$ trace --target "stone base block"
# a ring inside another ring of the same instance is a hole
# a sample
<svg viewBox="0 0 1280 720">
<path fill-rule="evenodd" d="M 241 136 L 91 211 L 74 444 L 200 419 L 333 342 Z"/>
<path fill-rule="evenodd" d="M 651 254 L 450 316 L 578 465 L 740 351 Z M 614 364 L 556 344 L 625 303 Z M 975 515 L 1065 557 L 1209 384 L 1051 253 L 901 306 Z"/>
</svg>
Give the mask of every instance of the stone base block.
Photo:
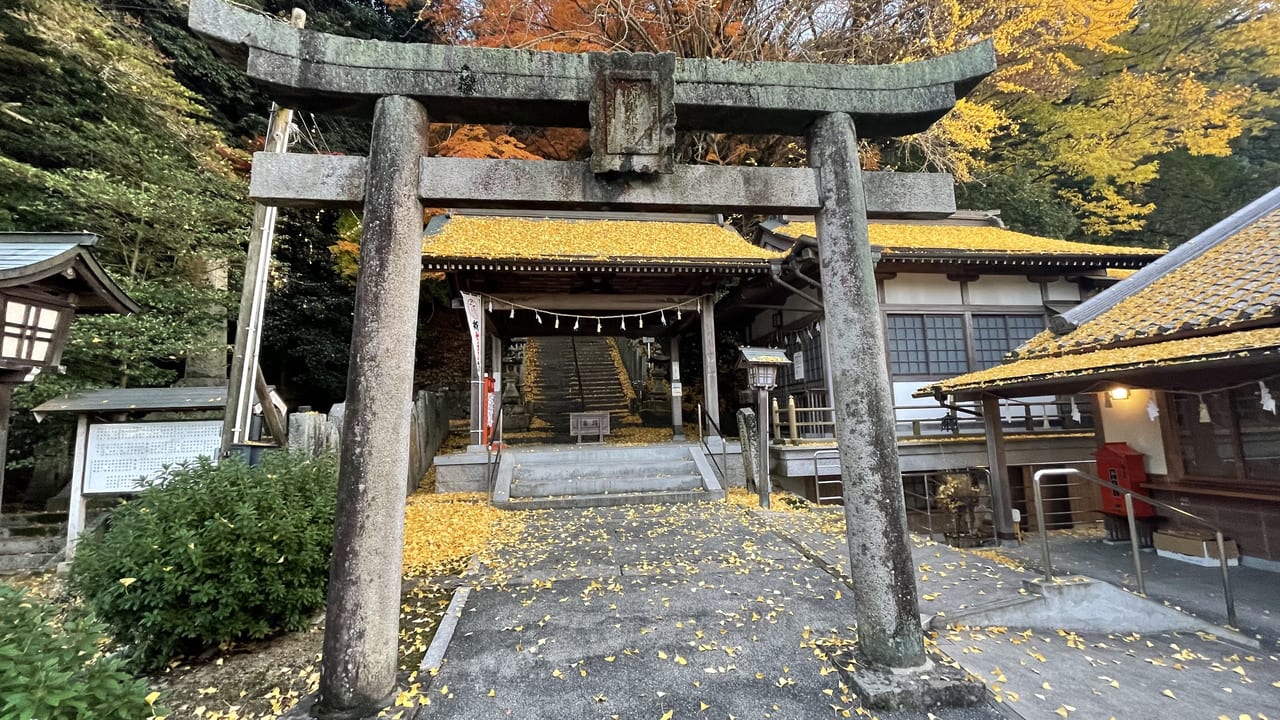
<svg viewBox="0 0 1280 720">
<path fill-rule="evenodd" d="M 845 683 L 858 697 L 863 707 L 883 711 L 908 710 L 930 710 L 942 708 L 972 707 L 986 702 L 986 687 L 982 682 L 962 670 L 930 662 L 918 668 L 897 669 L 874 666 L 860 660 L 854 651 L 845 651 L 833 657 L 833 662 Z"/>
</svg>

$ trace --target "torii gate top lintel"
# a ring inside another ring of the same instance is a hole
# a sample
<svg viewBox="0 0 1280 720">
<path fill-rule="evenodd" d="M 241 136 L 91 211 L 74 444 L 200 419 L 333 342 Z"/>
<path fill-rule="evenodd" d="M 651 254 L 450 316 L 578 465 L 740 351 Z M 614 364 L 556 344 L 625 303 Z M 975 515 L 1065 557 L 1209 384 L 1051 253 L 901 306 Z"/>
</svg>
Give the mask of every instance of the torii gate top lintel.
<svg viewBox="0 0 1280 720">
<path fill-rule="evenodd" d="M 421 100 L 432 111 L 432 121 L 582 127 L 591 126 L 589 108 L 600 58 L 645 58 L 646 54 L 604 53 L 579 54 L 360 40 L 300 29 L 219 0 L 191 0 L 188 24 L 288 108 L 369 114 L 378 96 L 405 95 Z M 768 62 L 749 63 L 681 57 L 670 64 L 676 125 L 682 129 L 728 132 L 803 135 L 815 118 L 835 111 L 852 115 L 861 137 L 904 136 L 925 130 L 995 68 L 993 43 L 984 40 L 958 52 L 933 59 L 892 65 L 871 66 Z"/>
</svg>

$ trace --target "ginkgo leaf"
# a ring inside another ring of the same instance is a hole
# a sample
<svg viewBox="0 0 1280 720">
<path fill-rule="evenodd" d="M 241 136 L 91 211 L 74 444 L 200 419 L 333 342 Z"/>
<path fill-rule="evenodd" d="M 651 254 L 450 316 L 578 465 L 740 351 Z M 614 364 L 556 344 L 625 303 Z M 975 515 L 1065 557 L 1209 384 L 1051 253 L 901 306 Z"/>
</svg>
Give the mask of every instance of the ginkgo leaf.
<svg viewBox="0 0 1280 720">
<path fill-rule="evenodd" d="M 674 711 L 672 710 L 668 710 L 662 715 L 660 720 L 669 720 L 673 717 Z"/>
<path fill-rule="evenodd" d="M 1161 694 L 1172 699 L 1177 699 L 1175 694 L 1171 690 L 1166 688 L 1162 690 Z"/>
</svg>

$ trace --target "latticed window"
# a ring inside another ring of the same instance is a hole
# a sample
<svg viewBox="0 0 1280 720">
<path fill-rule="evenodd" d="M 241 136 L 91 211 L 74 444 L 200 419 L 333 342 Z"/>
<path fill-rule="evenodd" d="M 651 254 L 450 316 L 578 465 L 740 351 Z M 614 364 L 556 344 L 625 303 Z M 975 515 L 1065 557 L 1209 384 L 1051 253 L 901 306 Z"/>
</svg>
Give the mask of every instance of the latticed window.
<svg viewBox="0 0 1280 720">
<path fill-rule="evenodd" d="M 1044 318 L 1039 315 L 974 315 L 972 319 L 972 327 L 976 369 L 985 369 L 1001 364 L 1005 354 L 1013 350 L 1044 329 Z"/>
<path fill-rule="evenodd" d="M 44 365 L 50 361 L 53 342 L 59 326 L 60 310 L 13 299 L 7 299 L 4 303 L 4 318 L 3 333 L 0 337 L 0 355 L 3 359 L 29 365 Z"/>
<path fill-rule="evenodd" d="M 969 365 L 965 342 L 964 319 L 962 315 L 941 315 L 888 315 L 887 320 L 886 334 L 891 370 L 894 374 L 930 375 L 956 374 L 968 371 Z"/>
</svg>

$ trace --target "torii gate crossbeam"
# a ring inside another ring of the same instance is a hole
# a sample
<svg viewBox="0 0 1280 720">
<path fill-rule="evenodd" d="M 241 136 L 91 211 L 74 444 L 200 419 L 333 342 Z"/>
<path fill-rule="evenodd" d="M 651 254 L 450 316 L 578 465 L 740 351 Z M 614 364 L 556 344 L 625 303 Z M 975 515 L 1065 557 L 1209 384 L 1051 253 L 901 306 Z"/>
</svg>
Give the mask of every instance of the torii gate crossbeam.
<svg viewBox="0 0 1280 720">
<path fill-rule="evenodd" d="M 917 668 L 926 664 L 893 425 L 893 415 L 867 230 L 868 213 L 945 214 L 954 209 L 949 177 L 861 173 L 854 128 L 867 137 L 906 135 L 926 129 L 996 67 L 989 41 L 934 60 L 890 66 L 854 66 L 727 62 L 642 54 L 570 54 L 359 41 L 294 28 L 216 0 L 191 0 L 190 24 L 283 104 L 302 109 L 373 113 L 373 131 L 368 159 L 257 155 L 250 192 L 256 199 L 288 205 L 363 204 L 365 211 L 348 387 L 319 710 L 325 717 L 356 717 L 381 705 L 395 687 L 409 401 L 411 388 L 424 204 L 545 209 L 813 211 L 817 218 L 837 436 L 840 449 L 860 651 L 866 664 L 886 668 Z M 593 155 L 588 163 L 514 162 L 426 158 L 429 121 L 590 127 Z M 810 168 L 702 168 L 674 164 L 675 128 L 808 135 Z"/>
</svg>

